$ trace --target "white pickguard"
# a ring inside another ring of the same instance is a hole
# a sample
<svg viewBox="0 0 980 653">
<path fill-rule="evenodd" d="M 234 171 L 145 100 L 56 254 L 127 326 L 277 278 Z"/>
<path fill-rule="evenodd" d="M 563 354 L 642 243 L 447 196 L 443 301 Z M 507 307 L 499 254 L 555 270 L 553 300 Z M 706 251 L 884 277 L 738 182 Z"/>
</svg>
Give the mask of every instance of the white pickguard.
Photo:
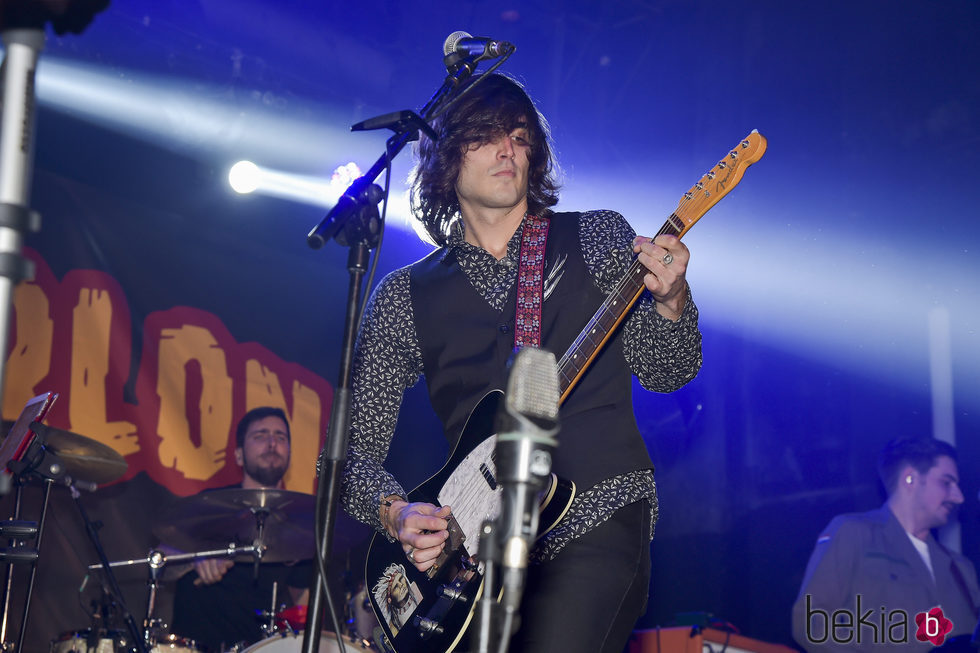
<svg viewBox="0 0 980 653">
<path fill-rule="evenodd" d="M 458 524 L 466 538 L 466 550 L 472 557 L 478 554 L 481 527 L 484 521 L 496 518 L 500 512 L 501 500 L 501 487 L 496 482 L 496 468 L 493 458 L 497 437 L 493 434 L 475 447 L 459 464 L 440 490 L 438 497 L 440 505 L 449 505 Z M 484 470 L 493 478 L 497 489 L 492 489 L 485 475 Z"/>
</svg>

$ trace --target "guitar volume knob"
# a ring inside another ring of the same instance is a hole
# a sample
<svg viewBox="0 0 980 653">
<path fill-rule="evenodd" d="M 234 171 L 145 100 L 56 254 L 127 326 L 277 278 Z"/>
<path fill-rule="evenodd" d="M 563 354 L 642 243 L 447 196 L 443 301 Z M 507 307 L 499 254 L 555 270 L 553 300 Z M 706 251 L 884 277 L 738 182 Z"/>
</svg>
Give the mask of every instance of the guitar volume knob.
<svg viewBox="0 0 980 653">
<path fill-rule="evenodd" d="M 460 587 L 447 585 L 441 585 L 439 589 L 439 593 L 441 596 L 454 601 L 462 600 L 464 602 L 468 600 L 465 594 L 462 592 Z"/>
<path fill-rule="evenodd" d="M 413 622 L 418 630 L 421 637 L 426 638 L 434 634 L 441 634 L 444 632 L 444 628 L 437 621 L 427 618 L 419 616 L 416 616 Z"/>
</svg>

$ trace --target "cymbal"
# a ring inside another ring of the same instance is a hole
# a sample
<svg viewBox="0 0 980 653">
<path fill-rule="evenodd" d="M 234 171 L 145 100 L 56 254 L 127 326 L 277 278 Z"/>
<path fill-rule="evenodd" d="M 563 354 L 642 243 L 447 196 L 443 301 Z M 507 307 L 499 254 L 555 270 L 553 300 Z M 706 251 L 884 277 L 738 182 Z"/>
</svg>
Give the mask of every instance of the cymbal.
<svg viewBox="0 0 980 653">
<path fill-rule="evenodd" d="M 242 547 L 252 545 L 258 535 L 259 512 L 262 515 L 264 532 L 261 542 L 267 547 L 261 559 L 266 562 L 282 562 L 311 559 L 315 553 L 314 530 L 315 496 L 303 493 L 274 489 L 227 488 L 207 491 L 179 500 L 168 509 L 153 531 L 162 543 L 181 551 L 190 552 L 226 547 L 230 542 Z M 345 552 L 366 540 L 371 532 L 370 528 L 339 512 L 336 518 L 331 550 L 333 554 Z M 252 555 L 242 555 L 241 559 L 251 559 Z"/>
<path fill-rule="evenodd" d="M 76 479 L 102 484 L 116 480 L 126 473 L 128 466 L 122 455 L 107 445 L 75 433 L 41 424 L 33 424 L 32 429 L 41 433 L 47 448 L 55 453 L 64 465 L 69 475 Z"/>
<path fill-rule="evenodd" d="M 191 551 L 224 547 L 231 543 L 241 546 L 252 545 L 259 536 L 259 523 L 263 525 L 262 542 L 267 548 L 262 557 L 263 562 L 280 562 L 312 558 L 315 549 L 313 520 L 315 503 L 315 496 L 286 490 L 230 488 L 206 491 L 179 500 L 166 512 L 158 525 L 153 530 L 162 543 L 183 551 Z"/>
</svg>

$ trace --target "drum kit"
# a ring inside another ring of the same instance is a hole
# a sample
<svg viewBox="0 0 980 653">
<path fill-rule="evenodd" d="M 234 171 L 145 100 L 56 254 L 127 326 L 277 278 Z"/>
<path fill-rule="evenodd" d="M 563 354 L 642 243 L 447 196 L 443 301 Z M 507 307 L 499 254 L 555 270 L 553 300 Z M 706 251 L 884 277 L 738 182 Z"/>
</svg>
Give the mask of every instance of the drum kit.
<svg viewBox="0 0 980 653">
<path fill-rule="evenodd" d="M 190 570 L 193 562 L 210 558 L 221 558 L 255 565 L 312 559 L 315 549 L 313 526 L 315 497 L 285 490 L 233 488 L 207 491 L 178 500 L 159 519 L 152 531 L 162 546 L 149 552 L 145 557 L 110 562 L 106 559 L 94 530 L 78 499 L 74 484 L 100 485 L 120 478 L 128 467 L 123 457 L 109 447 L 81 435 L 34 423 L 42 433 L 48 457 L 55 456 L 72 481 L 73 493 L 101 561 L 88 566 L 90 572 L 102 571 L 102 600 L 93 603 L 90 627 L 64 633 L 51 642 L 50 653 L 119 653 L 144 650 L 151 653 L 204 653 L 205 648 L 173 632 L 156 615 L 157 595 L 163 579 L 169 582 Z M 270 598 L 269 609 L 258 614 L 264 639 L 225 650 L 237 652 L 285 653 L 301 651 L 306 620 L 306 607 L 278 605 L 275 587 Z M 361 585 L 347 590 L 341 636 L 324 630 L 320 635 L 319 652 L 344 651 L 367 652 L 380 650 L 372 640 L 378 625 Z M 148 571 L 146 613 L 140 628 L 126 612 L 113 570 L 145 564 Z M 356 527 L 337 529 L 340 548 L 356 545 L 365 532 Z M 7 622 L 9 588 L 4 601 L 3 627 Z M 14 650 L 13 646 L 0 644 L 0 650 Z M 136 636 L 140 638 L 139 646 L 133 643 Z"/>
</svg>

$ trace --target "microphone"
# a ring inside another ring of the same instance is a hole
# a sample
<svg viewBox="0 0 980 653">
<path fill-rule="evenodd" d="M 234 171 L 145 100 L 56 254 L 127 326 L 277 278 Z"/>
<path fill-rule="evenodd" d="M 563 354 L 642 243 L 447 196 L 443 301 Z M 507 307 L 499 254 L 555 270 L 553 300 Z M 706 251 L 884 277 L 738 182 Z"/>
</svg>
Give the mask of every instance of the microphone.
<svg viewBox="0 0 980 653">
<path fill-rule="evenodd" d="M 497 415 L 496 467 L 498 480 L 502 488 L 501 512 L 498 521 L 502 554 L 503 601 L 505 616 L 516 614 L 523 590 L 529 552 L 536 538 L 539 517 L 538 496 L 551 472 L 551 453 L 558 444 L 554 436 L 558 430 L 559 389 L 556 360 L 552 352 L 526 347 L 517 352 L 511 366 L 505 400 Z M 510 633 L 501 633 L 506 638 Z"/>
<path fill-rule="evenodd" d="M 457 55 L 464 57 L 474 56 L 479 60 L 499 57 L 512 52 L 516 49 L 510 42 L 494 40 L 486 37 L 473 37 L 465 31 L 456 31 L 449 35 L 444 43 L 443 50 L 446 57 Z"/>
</svg>

